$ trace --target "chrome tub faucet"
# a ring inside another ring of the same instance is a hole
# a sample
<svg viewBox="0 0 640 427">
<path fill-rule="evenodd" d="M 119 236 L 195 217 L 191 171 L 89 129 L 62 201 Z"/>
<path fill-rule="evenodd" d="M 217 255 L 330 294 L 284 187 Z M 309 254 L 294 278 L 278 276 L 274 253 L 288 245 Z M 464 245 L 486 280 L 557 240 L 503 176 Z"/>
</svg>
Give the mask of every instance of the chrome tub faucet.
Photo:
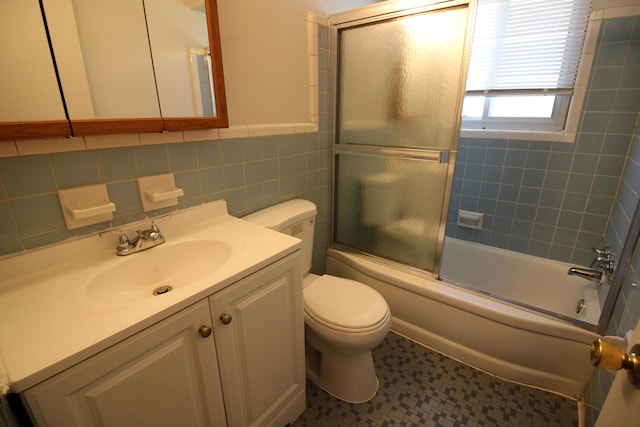
<svg viewBox="0 0 640 427">
<path fill-rule="evenodd" d="M 615 266 L 614 254 L 611 252 L 609 247 L 606 246 L 602 248 L 592 248 L 596 255 L 589 268 L 571 267 L 568 272 L 569 275 L 574 275 L 600 284 L 604 278 L 609 279 L 613 273 Z"/>
<path fill-rule="evenodd" d="M 604 272 L 593 269 L 587 268 L 571 267 L 568 272 L 569 275 L 573 275 L 589 280 L 593 281 L 597 283 L 601 283 Z"/>
</svg>

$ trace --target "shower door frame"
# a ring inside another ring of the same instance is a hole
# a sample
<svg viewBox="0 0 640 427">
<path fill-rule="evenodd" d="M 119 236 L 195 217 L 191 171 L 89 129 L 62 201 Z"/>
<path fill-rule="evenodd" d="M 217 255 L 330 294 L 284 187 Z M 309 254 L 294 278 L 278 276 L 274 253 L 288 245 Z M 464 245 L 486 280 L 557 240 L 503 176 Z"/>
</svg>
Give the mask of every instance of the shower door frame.
<svg viewBox="0 0 640 427">
<path fill-rule="evenodd" d="M 401 2 L 390 0 L 330 16 L 329 21 L 331 76 L 333 114 L 332 121 L 332 148 L 331 207 L 332 216 L 330 231 L 331 235 L 330 246 L 343 250 L 356 252 L 381 262 L 401 266 L 407 270 L 419 275 L 439 279 L 439 275 L 454 173 L 461 122 L 462 105 L 464 100 L 466 82 L 476 8 L 476 0 L 409 0 Z M 340 30 L 426 12 L 449 9 L 457 7 L 466 7 L 468 11 L 466 30 L 458 87 L 456 106 L 457 113 L 454 120 L 449 151 L 397 147 L 338 144 L 337 139 L 339 116 L 339 38 L 338 34 Z M 430 161 L 447 164 L 442 211 L 439 219 L 433 272 L 397 261 L 391 260 L 336 242 L 336 222 L 337 210 L 335 205 L 336 195 L 336 159 L 339 154 L 353 154 L 364 156 Z"/>
</svg>

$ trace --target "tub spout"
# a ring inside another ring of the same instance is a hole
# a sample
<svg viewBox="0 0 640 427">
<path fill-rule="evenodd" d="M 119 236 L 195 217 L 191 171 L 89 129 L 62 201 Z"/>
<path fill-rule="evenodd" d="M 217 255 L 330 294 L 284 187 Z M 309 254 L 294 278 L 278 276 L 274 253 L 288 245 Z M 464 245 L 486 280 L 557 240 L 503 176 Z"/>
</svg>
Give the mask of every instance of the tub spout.
<svg viewBox="0 0 640 427">
<path fill-rule="evenodd" d="M 571 267 L 568 272 L 569 275 L 573 275 L 589 280 L 593 281 L 597 283 L 600 283 L 603 277 L 603 272 L 598 270 L 591 269 L 585 268 Z"/>
</svg>

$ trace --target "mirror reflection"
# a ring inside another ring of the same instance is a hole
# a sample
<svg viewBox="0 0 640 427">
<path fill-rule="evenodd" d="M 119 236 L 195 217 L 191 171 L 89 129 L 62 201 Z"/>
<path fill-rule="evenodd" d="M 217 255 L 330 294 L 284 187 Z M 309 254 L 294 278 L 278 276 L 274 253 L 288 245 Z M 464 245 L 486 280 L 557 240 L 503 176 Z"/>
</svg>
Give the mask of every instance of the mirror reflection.
<svg viewBox="0 0 640 427">
<path fill-rule="evenodd" d="M 206 13 L 203 1 L 177 0 L 144 0 L 149 32 L 149 37 L 154 66 L 161 112 L 164 117 L 216 116 L 213 92 L 211 61 Z"/>
<path fill-rule="evenodd" d="M 91 0 L 45 0 L 45 8 L 56 58 L 58 62 L 63 91 L 71 120 L 78 119 L 175 117 L 189 117 L 212 115 L 211 100 L 206 108 L 202 107 L 201 80 L 210 81 L 209 73 L 204 80 L 198 60 L 207 53 L 198 55 L 192 52 L 209 52 L 209 36 L 204 1 L 197 5 L 187 0 L 144 0 L 140 1 L 120 0 L 99 1 Z"/>
<path fill-rule="evenodd" d="M 0 57 L 3 58 L 0 68 L 0 98 L 4 101 L 0 103 L 0 121 L 11 122 L 25 120 L 65 120 L 64 108 L 61 99 L 39 6 L 37 1 L 1 1 L 0 6 L 0 41 Z M 19 40 L 19 43 L 8 43 L 12 40 Z"/>
<path fill-rule="evenodd" d="M 0 48 L 0 53 L 5 60 L 0 68 L 0 95 L 4 101 L 0 107 L 0 138 L 38 137 L 209 129 L 228 126 L 216 2 L 212 0 L 39 0 L 4 2 L 0 5 L 0 35 L 5 41 Z"/>
<path fill-rule="evenodd" d="M 124 0 L 101 1 L 81 0 L 46 0 L 44 4 L 55 56 L 58 65 L 64 97 L 68 107 L 70 120 L 118 117 L 160 117 L 153 75 L 153 66 L 149 49 L 143 3 Z"/>
</svg>

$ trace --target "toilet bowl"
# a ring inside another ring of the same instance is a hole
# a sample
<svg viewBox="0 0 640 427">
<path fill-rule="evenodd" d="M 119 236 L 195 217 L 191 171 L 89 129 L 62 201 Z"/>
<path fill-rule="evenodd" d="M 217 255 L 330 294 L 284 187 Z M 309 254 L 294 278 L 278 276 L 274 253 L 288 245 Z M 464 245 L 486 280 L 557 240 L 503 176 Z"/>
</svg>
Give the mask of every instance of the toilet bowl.
<svg viewBox="0 0 640 427">
<path fill-rule="evenodd" d="M 377 393 L 378 383 L 371 351 L 381 343 L 391 327 L 391 314 L 387 303 L 377 291 L 360 282 L 328 275 L 319 276 L 310 273 L 313 237 L 316 209 L 314 204 L 305 200 L 293 200 L 258 211 L 243 218 L 250 221 L 302 239 L 303 289 L 306 351 L 306 371 L 308 378 L 331 395 L 351 403 L 362 403 L 371 399 Z"/>
<path fill-rule="evenodd" d="M 308 344 L 307 353 L 307 374 L 312 381 L 329 393 L 343 400 L 353 403 L 366 402 L 376 395 L 378 384 L 371 351 L 381 343 L 391 327 L 391 316 L 387 303 L 377 291 L 359 282 L 328 275 L 319 276 L 307 275 L 304 279 L 305 286 L 303 292 L 304 303 L 305 335 Z"/>
</svg>

